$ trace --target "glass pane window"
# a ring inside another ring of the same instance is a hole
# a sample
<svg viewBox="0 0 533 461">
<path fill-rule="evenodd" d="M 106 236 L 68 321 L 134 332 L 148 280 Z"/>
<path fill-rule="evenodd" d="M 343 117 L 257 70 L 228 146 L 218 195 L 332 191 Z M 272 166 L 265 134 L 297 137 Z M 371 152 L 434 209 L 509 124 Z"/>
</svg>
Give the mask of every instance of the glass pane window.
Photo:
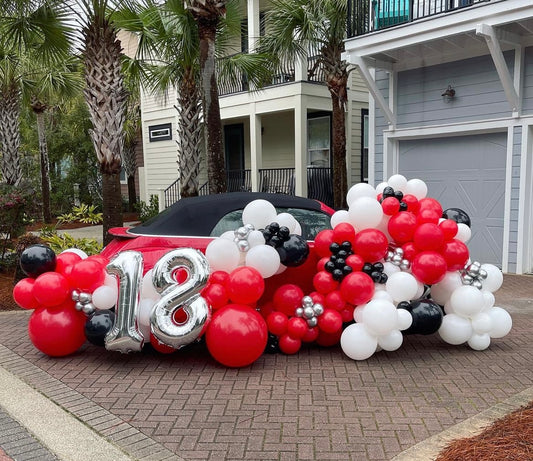
<svg viewBox="0 0 533 461">
<path fill-rule="evenodd" d="M 330 116 L 324 116 L 322 117 L 312 118 L 308 119 L 308 165 L 319 167 L 330 167 Z"/>
</svg>

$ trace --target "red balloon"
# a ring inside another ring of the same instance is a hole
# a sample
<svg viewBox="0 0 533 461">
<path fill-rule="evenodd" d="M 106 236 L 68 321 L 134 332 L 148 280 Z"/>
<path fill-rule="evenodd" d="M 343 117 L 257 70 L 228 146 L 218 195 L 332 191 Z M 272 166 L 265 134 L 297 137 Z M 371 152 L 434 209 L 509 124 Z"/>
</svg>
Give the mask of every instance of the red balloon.
<svg viewBox="0 0 533 461">
<path fill-rule="evenodd" d="M 322 294 L 326 294 L 334 290 L 339 286 L 339 282 L 335 281 L 332 276 L 332 274 L 326 271 L 322 271 L 315 274 L 313 278 L 313 285 L 316 291 Z"/>
<path fill-rule="evenodd" d="M 384 233 L 379 230 L 378 229 L 370 229 L 365 229 L 357 233 L 355 237 L 354 252 L 361 256 L 365 262 L 373 263 L 378 261 L 386 255 L 388 247 L 388 240 Z"/>
<path fill-rule="evenodd" d="M 31 278 L 24 278 L 18 282 L 15 286 L 13 290 L 13 297 L 15 301 L 21 308 L 26 309 L 34 309 L 39 307 L 39 303 L 35 298 L 32 292 L 35 279 Z"/>
<path fill-rule="evenodd" d="M 447 264 L 448 271 L 454 271 L 463 269 L 467 262 L 469 257 L 469 251 L 466 245 L 462 241 L 454 239 L 445 243 L 445 247 L 443 252 L 443 256 Z"/>
<path fill-rule="evenodd" d="M 338 289 L 327 294 L 325 300 L 325 304 L 321 304 L 325 307 L 329 309 L 333 309 L 337 311 L 340 311 L 345 308 L 346 303 Z"/>
<path fill-rule="evenodd" d="M 346 307 L 342 310 L 340 312 L 342 319 L 343 323 L 347 323 L 353 321 L 353 317 L 354 307 L 349 304 L 346 304 Z"/>
<path fill-rule="evenodd" d="M 407 195 L 404 195 L 402 200 L 407 206 L 407 211 L 417 214 L 418 213 L 420 209 L 420 205 L 418 200 L 415 196 L 410 194 L 405 194 Z"/>
<path fill-rule="evenodd" d="M 433 210 L 438 216 L 439 214 L 439 218 L 442 217 L 443 211 L 441 204 L 436 200 L 437 199 L 427 197 L 425 198 L 424 198 L 419 201 L 420 207 L 420 211 L 425 210 Z"/>
<path fill-rule="evenodd" d="M 239 267 L 234 270 L 230 274 L 227 288 L 228 294 L 232 302 L 238 304 L 250 304 L 259 300 L 263 293 L 265 287 L 264 280 L 260 273 L 255 269 L 251 267 Z"/>
<path fill-rule="evenodd" d="M 407 242 L 401 246 L 404 252 L 404 258 L 410 261 L 412 261 L 418 252 L 413 242 Z"/>
<path fill-rule="evenodd" d="M 417 224 L 417 218 L 413 213 L 406 211 L 398 213 L 390 218 L 388 225 L 388 231 L 390 235 L 394 240 L 394 241 L 400 245 L 412 240 Z"/>
<path fill-rule="evenodd" d="M 99 255 L 91 255 L 86 258 L 86 260 L 90 260 L 95 261 L 101 264 L 104 268 L 108 265 L 109 261 L 105 256 Z"/>
<path fill-rule="evenodd" d="M 355 235 L 355 229 L 351 224 L 347 223 L 339 223 L 333 230 L 333 241 L 339 244 L 341 244 L 346 241 L 350 242 L 353 246 Z"/>
<path fill-rule="evenodd" d="M 216 271 L 212 273 L 211 273 L 209 277 L 209 283 L 217 283 L 226 286 L 229 281 L 229 275 L 227 272 L 223 271 Z"/>
<path fill-rule="evenodd" d="M 279 347 L 282 352 L 288 355 L 296 354 L 300 350 L 301 346 L 301 341 L 302 340 L 290 337 L 287 333 L 279 338 Z"/>
<path fill-rule="evenodd" d="M 301 340 L 307 332 L 308 328 L 307 322 L 301 317 L 293 317 L 288 320 L 287 334 L 292 338 Z"/>
<path fill-rule="evenodd" d="M 349 255 L 346 259 L 346 264 L 352 268 L 354 272 L 359 271 L 361 271 L 364 266 L 365 262 L 365 261 L 360 255 L 352 254 L 353 255 Z"/>
<path fill-rule="evenodd" d="M 435 210 L 431 209 L 422 209 L 418 212 L 417 217 L 417 224 L 420 225 L 426 223 L 438 224 L 439 221 L 441 217 Z"/>
<path fill-rule="evenodd" d="M 454 220 L 450 219 L 446 219 L 441 222 L 440 222 L 439 226 L 444 234 L 444 238 L 447 242 L 448 241 L 452 240 L 456 235 L 458 231 L 458 226 L 456 222 Z"/>
<path fill-rule="evenodd" d="M 82 313 L 72 309 L 68 309 L 60 310 L 43 307 L 38 309 L 33 312 L 29 320 L 28 327 L 29 336 L 31 341 L 36 348 L 45 354 L 56 357 L 69 355 L 75 352 L 85 341 L 85 325 L 87 317 Z"/>
<path fill-rule="evenodd" d="M 176 349 L 161 342 L 151 333 L 150 334 L 150 343 L 153 349 L 160 353 L 166 354 L 170 354 L 176 351 Z"/>
<path fill-rule="evenodd" d="M 314 304 L 317 303 L 322 305 L 323 306 L 325 305 L 326 301 L 326 297 L 322 294 L 316 291 L 313 292 L 308 295 L 312 298 Z"/>
<path fill-rule="evenodd" d="M 442 230 L 438 225 L 430 223 L 425 223 L 418 226 L 415 231 L 413 238 L 413 242 L 418 251 L 438 251 L 442 250 L 444 243 L 444 234 Z"/>
<path fill-rule="evenodd" d="M 374 283 L 371 277 L 365 273 L 361 272 L 356 272 L 347 275 L 341 283 L 340 290 L 342 296 L 346 302 L 355 305 L 359 305 L 367 303 L 373 296 L 375 288 Z"/>
<path fill-rule="evenodd" d="M 266 321 L 267 326 L 269 332 L 275 335 L 280 336 L 286 333 L 289 321 L 287 315 L 281 312 L 273 311 L 267 316 Z"/>
<path fill-rule="evenodd" d="M 34 282 L 32 291 L 33 295 L 39 304 L 44 307 L 51 307 L 62 303 L 69 297 L 70 289 L 67 279 L 61 274 L 54 272 L 46 272 L 37 277 Z"/>
<path fill-rule="evenodd" d="M 290 284 L 286 284 L 278 288 L 274 294 L 273 302 L 276 310 L 282 312 L 288 316 L 294 316 L 296 309 L 302 306 L 302 298 L 304 297 L 304 293 L 298 285 Z"/>
<path fill-rule="evenodd" d="M 72 287 L 81 291 L 87 292 L 91 292 L 100 286 L 104 284 L 105 276 L 105 270 L 103 265 L 99 261 L 87 259 L 83 259 L 74 265 L 69 275 L 68 274 L 69 281 Z"/>
<path fill-rule="evenodd" d="M 273 312 L 276 312 L 275 309 L 274 305 L 272 301 L 269 301 L 264 303 L 260 306 L 259 311 L 263 318 L 266 320 L 269 315 Z"/>
<path fill-rule="evenodd" d="M 229 367 L 244 367 L 256 361 L 263 353 L 267 344 L 268 334 L 266 322 L 258 312 L 245 305 L 232 304 L 224 307 L 215 312 L 205 334 L 207 348 L 214 359 L 220 363 Z"/>
<path fill-rule="evenodd" d="M 320 330 L 326 333 L 334 333 L 342 329 L 342 318 L 341 314 L 337 311 L 332 309 L 325 309 L 322 315 L 318 316 L 318 325 Z"/>
<path fill-rule="evenodd" d="M 383 200 L 381 204 L 384 214 L 391 216 L 399 212 L 400 210 L 400 203 L 398 199 L 394 197 L 387 197 L 387 198 Z"/>
<path fill-rule="evenodd" d="M 316 236 L 314 242 L 314 247 L 317 254 L 321 257 L 331 257 L 330 246 L 334 241 L 333 230 L 327 229 L 319 232 Z"/>
<path fill-rule="evenodd" d="M 317 344 L 324 347 L 329 347 L 339 344 L 342 333 L 342 329 L 340 329 L 333 333 L 327 333 L 321 330 L 316 340 Z"/>
<path fill-rule="evenodd" d="M 425 284 L 430 285 L 437 283 L 443 279 L 447 271 L 447 263 L 442 255 L 433 251 L 423 251 L 425 252 L 418 253 L 411 262 L 411 269 L 414 276 L 420 281 Z"/>
<path fill-rule="evenodd" d="M 312 342 L 316 340 L 318 336 L 320 331 L 317 327 L 308 327 L 308 328 L 305 334 L 300 341 L 305 342 Z"/>
<path fill-rule="evenodd" d="M 318 262 L 316 267 L 317 271 L 317 272 L 325 270 L 325 264 L 331 259 L 328 257 L 322 257 Z"/>
<path fill-rule="evenodd" d="M 220 308 L 228 304 L 229 298 L 226 290 L 224 286 L 218 283 L 209 283 L 206 288 L 202 291 L 202 295 L 206 300 L 211 307 L 215 310 Z"/>
<path fill-rule="evenodd" d="M 56 266 L 55 271 L 64 275 L 67 276 L 66 269 L 72 266 L 78 262 L 81 261 L 81 257 L 77 254 L 72 252 L 65 252 L 58 255 L 56 259 Z"/>
</svg>

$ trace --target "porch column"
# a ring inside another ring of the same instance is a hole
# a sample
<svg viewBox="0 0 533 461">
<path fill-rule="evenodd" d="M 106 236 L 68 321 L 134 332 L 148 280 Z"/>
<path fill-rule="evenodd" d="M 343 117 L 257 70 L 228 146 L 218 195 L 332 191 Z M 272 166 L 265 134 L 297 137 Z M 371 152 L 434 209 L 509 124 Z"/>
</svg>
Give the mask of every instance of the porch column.
<svg viewBox="0 0 533 461">
<path fill-rule="evenodd" d="M 260 36 L 260 17 L 259 0 L 247 0 L 247 12 L 248 34 L 248 52 L 250 53 L 254 52 L 257 46 L 257 42 Z"/>
<path fill-rule="evenodd" d="M 250 144 L 251 166 L 251 179 L 252 191 L 256 192 L 259 191 L 260 184 L 259 171 L 262 167 L 262 145 L 261 132 L 262 128 L 261 123 L 261 116 L 256 114 L 255 111 L 251 111 L 249 118 L 250 124 Z"/>
<path fill-rule="evenodd" d="M 295 161 L 295 195 L 303 197 L 307 197 L 307 101 L 303 98 L 296 98 L 294 113 L 294 117 Z"/>
</svg>

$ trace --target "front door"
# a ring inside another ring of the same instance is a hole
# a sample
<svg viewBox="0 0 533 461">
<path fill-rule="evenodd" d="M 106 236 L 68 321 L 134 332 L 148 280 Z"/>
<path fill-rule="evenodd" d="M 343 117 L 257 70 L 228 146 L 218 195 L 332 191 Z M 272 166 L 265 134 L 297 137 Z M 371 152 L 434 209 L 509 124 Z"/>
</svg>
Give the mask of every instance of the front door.
<svg viewBox="0 0 533 461">
<path fill-rule="evenodd" d="M 244 125 L 241 124 L 224 125 L 224 137 L 225 159 L 226 169 L 228 177 L 228 192 L 242 191 L 245 185 L 244 156 Z"/>
</svg>

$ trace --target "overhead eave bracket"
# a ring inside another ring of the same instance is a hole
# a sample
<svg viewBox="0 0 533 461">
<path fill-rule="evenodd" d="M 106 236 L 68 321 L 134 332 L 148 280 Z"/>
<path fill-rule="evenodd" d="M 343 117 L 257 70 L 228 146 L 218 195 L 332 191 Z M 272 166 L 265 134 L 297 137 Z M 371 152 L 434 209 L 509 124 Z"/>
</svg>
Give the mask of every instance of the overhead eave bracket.
<svg viewBox="0 0 533 461">
<path fill-rule="evenodd" d="M 500 41 L 493 27 L 487 24 L 482 23 L 477 25 L 476 30 L 476 34 L 484 38 L 487 44 L 505 93 L 507 99 L 514 113 L 520 110 L 520 99 L 518 95 L 517 90 L 513 82 L 513 78 L 510 73 L 501 48 Z M 514 41 L 512 37 L 502 37 L 502 40 L 507 42 Z M 518 42 L 515 46 L 519 46 Z"/>
<path fill-rule="evenodd" d="M 389 125 L 396 126 L 396 117 L 390 108 L 381 91 L 377 86 L 376 82 L 369 69 L 367 62 L 359 56 L 351 56 L 350 61 L 359 68 L 360 73 L 374 99 L 386 118 Z"/>
</svg>

